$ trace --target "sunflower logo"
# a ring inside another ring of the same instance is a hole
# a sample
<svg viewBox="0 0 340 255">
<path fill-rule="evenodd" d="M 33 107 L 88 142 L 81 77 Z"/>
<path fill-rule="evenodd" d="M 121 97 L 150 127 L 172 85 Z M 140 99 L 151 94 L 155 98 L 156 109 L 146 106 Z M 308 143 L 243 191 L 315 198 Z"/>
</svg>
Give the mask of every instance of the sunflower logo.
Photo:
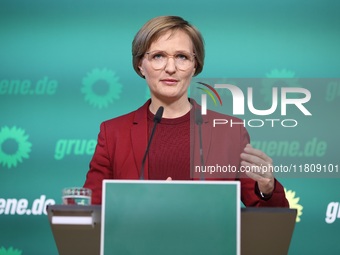
<svg viewBox="0 0 340 255">
<path fill-rule="evenodd" d="M 298 82 L 298 78 L 295 77 L 295 73 L 292 71 L 285 69 L 280 70 L 278 69 L 273 69 L 271 72 L 266 74 L 267 79 L 263 79 L 262 83 L 262 87 L 260 92 L 263 96 L 265 101 L 267 102 L 271 102 L 272 100 L 272 88 L 275 87 L 301 87 Z"/>
<path fill-rule="evenodd" d="M 32 144 L 28 140 L 29 135 L 26 135 L 24 130 L 19 128 L 14 127 L 10 128 L 6 126 L 0 130 L 0 165 L 6 166 L 9 168 L 17 166 L 18 162 L 22 162 L 23 158 L 29 158 L 29 152 L 30 154 Z"/>
<path fill-rule="evenodd" d="M 295 197 L 296 193 L 294 192 L 296 191 L 288 190 L 286 188 L 284 189 L 286 196 L 286 197 L 289 203 L 291 209 L 297 209 L 297 213 L 296 222 L 300 222 L 301 220 L 300 216 L 302 215 L 303 205 L 302 207 L 299 203 L 300 198 L 299 197 Z"/>
<path fill-rule="evenodd" d="M 293 78 L 295 77 L 295 73 L 292 71 L 285 69 L 280 70 L 278 69 L 273 69 L 271 72 L 266 74 L 266 77 L 269 78 Z"/>
<path fill-rule="evenodd" d="M 122 86 L 119 82 L 119 78 L 115 76 L 115 73 L 105 68 L 101 69 L 96 68 L 89 72 L 86 77 L 84 77 L 82 82 L 83 86 L 81 92 L 85 94 L 85 99 L 88 103 L 96 108 L 102 109 L 106 107 L 115 100 L 119 100 Z"/>
<path fill-rule="evenodd" d="M 6 250 L 4 247 L 1 247 L 0 250 L 0 255 L 21 255 L 22 253 L 22 251 L 15 249 L 14 249 L 11 247 Z"/>
</svg>

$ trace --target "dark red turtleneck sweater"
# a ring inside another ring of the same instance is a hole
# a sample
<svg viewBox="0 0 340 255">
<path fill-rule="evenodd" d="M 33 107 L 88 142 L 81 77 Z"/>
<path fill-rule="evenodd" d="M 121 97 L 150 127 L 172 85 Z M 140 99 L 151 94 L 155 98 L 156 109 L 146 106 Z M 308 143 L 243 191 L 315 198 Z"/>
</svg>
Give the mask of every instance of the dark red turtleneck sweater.
<svg viewBox="0 0 340 255">
<path fill-rule="evenodd" d="M 190 180 L 190 125 L 190 112 L 181 117 L 173 119 L 162 118 L 161 122 L 157 125 L 152 142 L 150 146 L 148 155 L 149 165 L 149 180 L 166 180 L 169 176 L 174 180 Z M 149 110 L 148 113 L 148 122 L 149 138 L 154 124 L 153 120 L 154 116 Z"/>
</svg>

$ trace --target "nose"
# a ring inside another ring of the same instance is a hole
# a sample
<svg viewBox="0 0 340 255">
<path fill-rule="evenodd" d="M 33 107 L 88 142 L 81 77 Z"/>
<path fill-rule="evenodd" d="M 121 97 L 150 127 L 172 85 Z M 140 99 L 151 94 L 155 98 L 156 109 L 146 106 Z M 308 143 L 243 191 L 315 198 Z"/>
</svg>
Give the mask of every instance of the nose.
<svg viewBox="0 0 340 255">
<path fill-rule="evenodd" d="M 174 73 L 176 72 L 176 68 L 175 59 L 173 57 L 169 57 L 165 66 L 165 71 L 168 73 Z"/>
</svg>

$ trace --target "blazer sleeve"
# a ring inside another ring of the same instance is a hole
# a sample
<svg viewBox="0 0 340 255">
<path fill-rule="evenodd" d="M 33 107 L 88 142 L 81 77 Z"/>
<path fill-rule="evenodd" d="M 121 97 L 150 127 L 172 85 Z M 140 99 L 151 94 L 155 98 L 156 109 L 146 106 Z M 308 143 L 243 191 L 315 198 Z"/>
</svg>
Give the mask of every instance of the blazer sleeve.
<svg viewBox="0 0 340 255">
<path fill-rule="evenodd" d="M 84 187 L 88 188 L 92 190 L 92 199 L 91 204 L 101 204 L 102 200 L 102 183 L 104 179 L 113 179 L 113 174 L 112 165 L 109 154 L 108 150 L 106 132 L 106 126 L 104 121 L 100 126 L 100 131 L 98 135 L 97 143 L 95 151 L 91 161 L 90 162 L 89 170 L 86 176 L 86 181 L 85 179 Z"/>
</svg>

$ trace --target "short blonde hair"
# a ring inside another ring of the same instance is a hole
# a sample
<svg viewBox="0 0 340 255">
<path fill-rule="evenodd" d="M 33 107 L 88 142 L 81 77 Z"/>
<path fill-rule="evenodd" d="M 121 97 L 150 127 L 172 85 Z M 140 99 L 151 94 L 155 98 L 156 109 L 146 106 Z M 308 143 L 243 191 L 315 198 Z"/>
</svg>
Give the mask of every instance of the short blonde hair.
<svg viewBox="0 0 340 255">
<path fill-rule="evenodd" d="M 143 27 L 138 31 L 133 40 L 132 45 L 133 66 L 138 75 L 144 78 L 139 68 L 140 62 L 151 45 L 155 41 L 164 34 L 169 31 L 173 31 L 180 30 L 185 32 L 191 39 L 193 44 L 196 63 L 196 69 L 194 75 L 195 76 L 200 73 L 203 69 L 205 53 L 204 46 L 204 41 L 202 36 L 198 29 L 182 18 L 178 16 L 160 16 L 152 19 L 145 23 Z"/>
</svg>

